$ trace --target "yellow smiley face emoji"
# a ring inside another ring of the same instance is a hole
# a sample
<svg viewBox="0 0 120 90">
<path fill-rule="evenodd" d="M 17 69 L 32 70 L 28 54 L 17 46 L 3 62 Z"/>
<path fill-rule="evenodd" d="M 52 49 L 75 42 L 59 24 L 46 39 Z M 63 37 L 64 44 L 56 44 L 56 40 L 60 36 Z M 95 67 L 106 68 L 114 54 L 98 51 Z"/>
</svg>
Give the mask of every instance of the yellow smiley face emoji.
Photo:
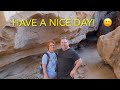
<svg viewBox="0 0 120 90">
<path fill-rule="evenodd" d="M 106 27 L 110 27 L 112 24 L 112 20 L 110 18 L 106 18 L 105 20 L 104 18 L 104 24 Z"/>
</svg>

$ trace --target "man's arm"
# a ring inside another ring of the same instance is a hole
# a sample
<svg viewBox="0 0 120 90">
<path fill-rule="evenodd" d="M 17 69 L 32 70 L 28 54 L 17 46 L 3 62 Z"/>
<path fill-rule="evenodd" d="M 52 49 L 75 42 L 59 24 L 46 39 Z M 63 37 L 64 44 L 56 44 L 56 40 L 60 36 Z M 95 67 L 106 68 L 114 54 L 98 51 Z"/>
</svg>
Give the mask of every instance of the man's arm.
<svg viewBox="0 0 120 90">
<path fill-rule="evenodd" d="M 74 78 L 74 76 L 77 70 L 80 66 L 82 62 L 81 58 L 75 61 L 75 65 L 70 74 L 71 77 Z"/>
</svg>

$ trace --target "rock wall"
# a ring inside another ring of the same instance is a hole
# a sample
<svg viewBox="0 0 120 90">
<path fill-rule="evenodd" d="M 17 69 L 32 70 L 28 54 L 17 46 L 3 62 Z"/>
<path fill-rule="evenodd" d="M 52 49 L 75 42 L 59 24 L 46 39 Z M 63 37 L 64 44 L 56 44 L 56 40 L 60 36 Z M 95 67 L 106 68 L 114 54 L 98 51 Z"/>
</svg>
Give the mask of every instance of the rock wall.
<svg viewBox="0 0 120 90">
<path fill-rule="evenodd" d="M 6 25 L 6 21 L 3 11 L 0 11 L 0 28 L 2 28 Z"/>
<path fill-rule="evenodd" d="M 120 26 L 116 28 L 116 29 L 109 33 L 105 35 L 100 36 L 98 40 L 97 47 L 99 53 L 103 60 L 113 67 L 114 71 L 114 72 L 116 75 L 116 77 L 120 79 Z"/>
<path fill-rule="evenodd" d="M 56 41 L 56 48 L 59 49 L 60 47 L 60 39 L 62 36 L 66 36 L 70 40 L 70 44 L 74 44 L 77 43 L 86 38 L 86 33 L 91 32 L 98 29 L 99 23 L 101 19 L 106 13 L 106 11 L 101 12 L 97 11 L 23 11 L 25 12 L 21 12 L 11 17 L 4 28 L 4 29 L 1 30 L 0 35 L 0 59 L 1 57 L 0 63 L 2 63 L 0 67 L 20 59 L 29 56 L 43 53 L 47 50 L 46 45 L 48 41 L 52 39 Z M 56 26 L 58 27 L 50 26 L 45 26 L 47 27 L 42 26 L 32 27 L 33 26 L 25 27 L 21 26 L 23 27 L 14 26 L 13 28 L 11 21 L 13 19 L 20 19 L 18 20 L 25 19 L 23 20 L 37 19 L 37 22 L 44 18 L 46 21 L 50 18 L 56 19 L 65 18 L 69 18 L 73 19 L 71 21 L 72 23 L 74 18 L 78 18 L 82 21 L 84 18 L 91 19 L 95 19 L 95 26 L 78 26 L 76 27 L 72 25 L 68 27 Z M 6 58 L 9 57 L 11 58 Z"/>
</svg>

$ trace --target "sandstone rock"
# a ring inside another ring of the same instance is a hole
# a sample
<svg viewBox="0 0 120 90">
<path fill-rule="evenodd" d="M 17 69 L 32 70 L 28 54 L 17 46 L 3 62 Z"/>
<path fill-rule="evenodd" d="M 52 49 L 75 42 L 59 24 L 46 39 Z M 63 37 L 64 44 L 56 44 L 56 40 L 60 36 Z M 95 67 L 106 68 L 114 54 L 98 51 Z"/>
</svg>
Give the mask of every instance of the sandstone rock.
<svg viewBox="0 0 120 90">
<path fill-rule="evenodd" d="M 75 27 L 72 25 L 69 27 L 38 27 L 13 27 L 11 23 L 12 18 L 13 19 L 17 19 L 21 20 L 22 19 L 26 20 L 34 18 L 35 20 L 35 17 L 38 21 L 43 18 L 46 20 L 48 20 L 50 18 L 71 18 L 73 20 L 75 18 L 79 18 L 81 20 L 85 18 L 85 17 L 89 19 L 94 18 L 95 11 L 90 12 L 82 11 L 75 11 L 77 12 L 72 11 L 68 11 L 64 12 L 60 11 L 31 11 L 27 11 L 25 12 L 21 12 L 11 17 L 11 18 L 7 24 L 8 27 L 9 25 L 9 29 L 12 28 L 16 28 L 17 30 L 15 34 L 11 36 L 15 37 L 12 44 L 12 47 L 14 47 L 14 49 L 26 49 L 35 47 L 39 46 L 38 47 L 42 44 L 47 43 L 47 41 L 51 39 L 56 39 L 54 40 L 59 41 L 59 38 L 63 36 L 67 36 L 70 40 L 71 44 L 77 43 L 81 41 L 81 40 L 86 38 L 86 33 L 90 31 L 89 27 L 81 26 Z M 7 33 L 3 33 L 6 35 L 3 35 L 1 36 L 5 38 L 5 41 L 7 37 L 7 40 L 10 36 Z M 94 30 L 94 26 L 93 28 L 90 30 Z M 9 47 L 7 44 L 6 45 L 6 47 Z M 5 29 L 4 32 L 6 32 Z"/>
<path fill-rule="evenodd" d="M 0 28 L 3 28 L 6 24 L 6 18 L 5 20 L 4 12 L 2 11 L 0 11 Z"/>
<path fill-rule="evenodd" d="M 76 26 L 72 25 L 68 27 L 60 27 L 62 26 L 54 27 L 55 26 L 51 27 L 48 26 L 44 27 L 45 26 L 41 27 L 18 27 L 18 28 L 15 38 L 15 44 L 14 48 L 18 49 L 19 48 L 25 48 L 33 46 L 31 47 L 33 47 L 37 45 L 39 46 L 39 44 L 46 43 L 48 40 L 53 39 L 54 39 L 59 41 L 60 37 L 65 36 L 66 36 L 70 39 L 70 43 L 73 44 L 77 43 L 86 38 L 86 33 L 91 32 L 89 31 L 93 31 L 97 28 L 94 28 L 100 24 L 97 24 L 97 25 L 92 27 L 93 26 L 88 27 L 90 26 L 80 26 L 74 27 Z M 26 17 L 27 21 L 29 19 L 34 19 L 32 18 L 39 20 L 36 22 L 40 22 L 40 19 L 44 18 L 46 22 L 50 18 L 70 18 L 72 19 L 71 22 L 73 22 L 73 19 L 77 18 L 79 18 L 82 22 L 82 19 L 86 18 L 90 19 L 94 18 L 94 14 L 98 13 L 99 12 L 91 11 L 93 12 L 77 11 L 76 12 L 70 11 L 72 12 L 68 11 L 64 12 L 60 11 L 59 12 L 55 11 L 54 12 L 50 12 L 46 11 L 48 12 L 42 11 L 44 12 L 37 11 L 37 13 L 35 12 L 26 12 L 30 14 L 29 15 L 27 14 L 24 15 L 24 19 Z M 21 13 L 20 17 L 21 15 L 20 19 L 21 18 L 23 17 Z M 98 23 L 97 22 L 99 23 L 99 21 L 95 22 Z M 97 18 L 96 16 L 95 18 Z M 12 18 L 13 20 L 13 17 Z"/>
<path fill-rule="evenodd" d="M 109 65 L 113 67 L 114 71 L 114 73 L 115 73 L 117 78 L 120 78 L 120 26 L 118 27 L 113 31 L 108 33 L 108 34 L 100 36 L 98 40 L 97 47 L 99 53 L 103 60 L 109 64 Z"/>
<path fill-rule="evenodd" d="M 101 19 L 107 14 L 107 11 L 96 11 L 95 15 L 94 13 L 95 24 L 95 28 L 94 26 L 95 31 L 97 31 L 99 27 Z"/>
<path fill-rule="evenodd" d="M 29 56 L 43 53 L 47 50 L 46 45 L 48 41 L 52 39 L 56 41 L 56 48 L 59 49 L 60 47 L 59 41 L 62 36 L 66 36 L 70 40 L 70 44 L 74 44 L 77 43 L 86 38 L 86 33 L 96 30 L 99 24 L 100 19 L 103 17 L 106 12 L 90 11 L 24 11 L 19 13 L 18 13 L 10 18 L 10 19 L 7 23 L 5 28 L 0 32 L 0 59 L 2 64 L 0 66 L 1 67 L 18 60 Z M 73 18 L 74 19 L 77 18 L 81 20 L 85 18 L 90 19 L 94 19 L 95 17 L 95 26 L 73 26 L 73 23 L 72 24 L 72 25 L 68 27 L 56 26 L 58 27 L 50 26 L 52 27 L 48 26 L 37 26 L 35 27 L 29 26 L 23 27 L 25 26 L 20 27 L 16 26 L 12 26 L 11 21 L 13 19 L 18 19 L 20 20 L 25 19 L 23 20 L 37 19 L 37 23 L 38 22 L 42 19 L 45 19 L 46 22 L 49 18 L 55 19 L 66 18 L 71 18 L 71 22 L 73 22 Z M 6 56 L 10 56 L 12 58 L 7 58 Z M 97 19 L 98 17 L 99 14 L 99 20 Z"/>
<path fill-rule="evenodd" d="M 120 26 L 120 11 L 117 11 L 116 19 L 116 23 L 115 27 L 116 27 Z"/>
<path fill-rule="evenodd" d="M 2 54 L 11 52 L 11 50 L 15 49 L 13 48 L 14 44 L 14 41 L 16 32 L 16 28 L 7 26 L 5 26 L 4 29 L 1 30 L 0 35 L 0 55 L 2 55 Z"/>
</svg>

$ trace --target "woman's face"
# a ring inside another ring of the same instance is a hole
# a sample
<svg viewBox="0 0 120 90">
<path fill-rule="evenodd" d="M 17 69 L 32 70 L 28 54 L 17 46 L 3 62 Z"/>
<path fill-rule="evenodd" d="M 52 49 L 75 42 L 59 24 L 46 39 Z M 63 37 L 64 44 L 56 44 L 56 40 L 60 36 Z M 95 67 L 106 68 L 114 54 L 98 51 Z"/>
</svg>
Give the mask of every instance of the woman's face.
<svg viewBox="0 0 120 90">
<path fill-rule="evenodd" d="M 54 43 L 50 43 L 49 46 L 49 50 L 50 52 L 54 52 L 55 48 L 55 44 Z"/>
</svg>

